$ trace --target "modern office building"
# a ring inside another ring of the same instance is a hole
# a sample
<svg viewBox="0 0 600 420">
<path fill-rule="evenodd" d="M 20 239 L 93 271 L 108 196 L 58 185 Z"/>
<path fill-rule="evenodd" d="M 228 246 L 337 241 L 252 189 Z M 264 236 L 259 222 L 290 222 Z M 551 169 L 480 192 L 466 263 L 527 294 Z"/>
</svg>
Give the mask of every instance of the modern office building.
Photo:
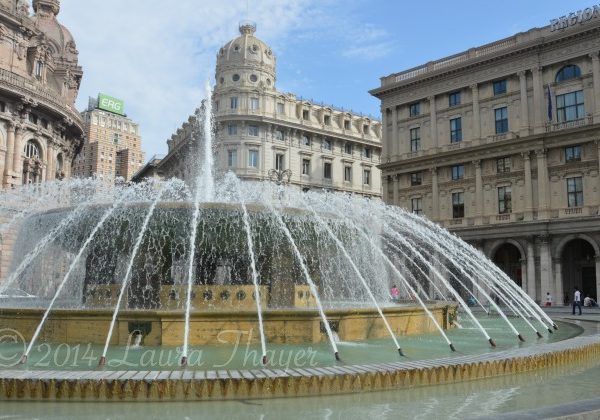
<svg viewBox="0 0 600 420">
<path fill-rule="evenodd" d="M 85 126 L 86 139 L 81 151 L 75 160 L 73 174 L 80 177 L 101 176 L 110 178 L 121 177 L 128 181 L 144 164 L 144 153 L 141 148 L 141 137 L 139 131 L 139 125 L 128 118 L 124 112 L 124 103 L 120 100 L 100 93 L 97 98 L 90 98 L 88 108 L 81 114 Z"/>
<path fill-rule="evenodd" d="M 370 92 L 380 100 L 383 117 L 383 151 L 382 155 L 383 197 L 385 201 L 424 215 L 453 231 L 492 259 L 533 297 L 539 300 L 549 291 L 559 305 L 571 299 L 575 285 L 597 299 L 600 291 L 600 90 L 600 15 L 591 8 L 553 21 L 550 25 L 525 32 L 381 78 L 381 85 Z"/>
</svg>

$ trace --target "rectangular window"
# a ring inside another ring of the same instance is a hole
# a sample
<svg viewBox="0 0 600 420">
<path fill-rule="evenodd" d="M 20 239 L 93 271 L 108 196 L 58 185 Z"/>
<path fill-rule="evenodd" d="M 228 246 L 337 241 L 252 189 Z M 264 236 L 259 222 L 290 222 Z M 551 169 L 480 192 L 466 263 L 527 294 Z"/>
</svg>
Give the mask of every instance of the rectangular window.
<svg viewBox="0 0 600 420">
<path fill-rule="evenodd" d="M 583 194 L 582 177 L 573 177 L 571 178 L 567 178 L 568 207 L 583 207 Z"/>
<path fill-rule="evenodd" d="M 366 185 L 370 185 L 371 174 L 371 170 L 369 169 L 365 169 L 363 172 L 363 184 Z"/>
<path fill-rule="evenodd" d="M 344 129 L 349 130 L 351 128 L 350 123 L 350 121 L 348 120 L 344 120 Z"/>
<path fill-rule="evenodd" d="M 237 125 L 235 124 L 228 124 L 228 135 L 237 135 Z"/>
<path fill-rule="evenodd" d="M 305 146 L 310 146 L 311 144 L 311 137 L 307 135 L 303 135 L 302 138 L 302 144 Z"/>
<path fill-rule="evenodd" d="M 459 180 L 464 178 L 464 165 L 456 165 L 452 166 L 452 180 Z"/>
<path fill-rule="evenodd" d="M 414 103 L 409 105 L 409 116 L 411 117 L 415 117 L 420 115 L 420 103 L 418 102 Z"/>
<path fill-rule="evenodd" d="M 452 202 L 453 218 L 463 218 L 464 216 L 464 193 L 462 192 L 458 192 L 456 193 L 452 193 Z"/>
<path fill-rule="evenodd" d="M 511 158 L 509 157 L 505 157 L 497 159 L 497 173 L 501 173 L 510 172 L 511 170 Z"/>
<path fill-rule="evenodd" d="M 415 214 L 422 214 L 422 198 L 412 198 L 411 201 L 412 212 Z"/>
<path fill-rule="evenodd" d="M 259 136 L 259 127 L 256 125 L 249 125 L 248 128 L 248 135 L 251 136 Z"/>
<path fill-rule="evenodd" d="M 416 172 L 411 174 L 411 186 L 417 186 L 422 184 L 422 172 Z"/>
<path fill-rule="evenodd" d="M 581 161 L 582 153 L 580 144 L 575 146 L 570 146 L 565 148 L 565 161 L 568 162 Z"/>
<path fill-rule="evenodd" d="M 460 105 L 461 101 L 461 93 L 460 91 L 456 91 L 449 94 L 449 106 L 451 107 L 455 106 Z"/>
<path fill-rule="evenodd" d="M 331 116 L 329 115 L 325 115 L 324 118 L 324 124 L 328 126 L 332 125 L 331 124 Z"/>
<path fill-rule="evenodd" d="M 577 120 L 585 117 L 583 90 L 578 91 L 556 96 L 556 104 L 557 120 L 559 123 L 564 122 Z"/>
<path fill-rule="evenodd" d="M 309 175 L 310 173 L 310 160 L 308 159 L 303 159 L 302 162 L 302 175 Z"/>
<path fill-rule="evenodd" d="M 259 99 L 257 98 L 250 98 L 250 109 L 253 110 L 258 110 L 259 108 Z"/>
<path fill-rule="evenodd" d="M 43 70 L 43 63 L 40 61 L 36 61 L 35 68 L 35 76 L 37 79 L 41 79 Z"/>
<path fill-rule="evenodd" d="M 332 143 L 330 139 L 327 138 L 323 140 L 323 149 L 328 150 L 332 150 Z"/>
<path fill-rule="evenodd" d="M 309 118 L 309 111 L 307 110 L 303 110 L 302 114 L 302 118 L 305 120 L 308 120 Z"/>
<path fill-rule="evenodd" d="M 421 149 L 420 138 L 420 128 L 418 127 L 416 128 L 410 129 L 410 148 L 411 152 L 416 152 L 420 150 Z"/>
<path fill-rule="evenodd" d="M 455 143 L 463 141 L 462 140 L 462 124 L 460 116 L 459 118 L 455 118 L 450 120 L 450 134 L 451 143 Z"/>
<path fill-rule="evenodd" d="M 344 181 L 347 182 L 351 182 L 352 180 L 352 167 L 350 166 L 345 166 L 344 169 Z"/>
<path fill-rule="evenodd" d="M 495 116 L 495 130 L 496 134 L 500 134 L 508 132 L 508 118 L 507 107 L 502 107 L 494 110 Z"/>
<path fill-rule="evenodd" d="M 258 150 L 249 150 L 248 159 L 248 166 L 252 168 L 258 168 L 258 159 L 259 155 L 258 154 Z"/>
<path fill-rule="evenodd" d="M 350 143 L 346 142 L 344 146 L 344 152 L 347 154 L 352 154 L 353 152 L 353 147 L 352 143 Z"/>
<path fill-rule="evenodd" d="M 332 163 L 330 162 L 324 162 L 323 173 L 323 177 L 330 180 L 332 177 Z"/>
<path fill-rule="evenodd" d="M 512 212 L 511 189 L 511 187 L 498 187 L 498 214 L 507 214 Z"/>
<path fill-rule="evenodd" d="M 230 108 L 233 109 L 237 109 L 238 105 L 238 98 L 236 97 L 231 97 L 230 100 Z"/>
<path fill-rule="evenodd" d="M 284 164 L 284 154 L 276 154 L 275 159 L 275 169 L 281 171 L 285 169 Z"/>
<path fill-rule="evenodd" d="M 367 158 L 371 158 L 372 156 L 372 152 L 371 148 L 367 147 L 365 147 L 364 150 L 364 157 Z"/>
<path fill-rule="evenodd" d="M 496 95 L 500 95 L 506 93 L 507 89 L 507 83 L 506 79 L 502 79 L 504 80 L 493 81 L 493 94 Z"/>
<path fill-rule="evenodd" d="M 236 167 L 237 165 L 237 150 L 233 149 L 235 150 L 228 150 L 228 167 Z"/>
<path fill-rule="evenodd" d="M 284 108 L 284 103 L 277 103 L 277 113 L 283 115 L 285 113 Z"/>
</svg>

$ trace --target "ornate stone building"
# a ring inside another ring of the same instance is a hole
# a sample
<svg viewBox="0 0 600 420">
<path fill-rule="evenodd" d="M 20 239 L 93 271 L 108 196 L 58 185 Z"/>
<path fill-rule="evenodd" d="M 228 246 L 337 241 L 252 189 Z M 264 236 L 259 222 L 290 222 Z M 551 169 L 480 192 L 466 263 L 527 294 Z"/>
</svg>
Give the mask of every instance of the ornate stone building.
<svg viewBox="0 0 600 420">
<path fill-rule="evenodd" d="M 243 179 L 261 180 L 269 179 L 269 172 L 291 170 L 290 183 L 304 189 L 322 188 L 361 194 L 372 197 L 381 197 L 381 177 L 379 168 L 381 148 L 381 123 L 375 119 L 298 98 L 294 94 L 281 92 L 276 89 L 276 58 L 270 47 L 255 36 L 256 27 L 252 24 L 240 24 L 240 35 L 223 46 L 217 54 L 216 81 L 213 97 L 213 108 L 216 127 L 216 168 L 222 172 L 231 170 Z M 185 166 L 181 162 L 189 153 L 188 147 L 195 121 L 195 117 L 191 117 L 168 141 L 169 152 L 157 167 L 152 167 L 167 176 L 186 177 Z"/>
<path fill-rule="evenodd" d="M 573 25 L 548 25 L 381 78 L 381 86 L 370 92 L 380 100 L 384 124 L 382 169 L 384 200 L 426 216 L 448 228 L 481 250 L 502 268 L 533 297 L 541 301 L 548 291 L 559 304 L 571 300 L 575 285 L 585 293 L 598 298 L 600 290 L 600 147 L 600 18 L 594 8 L 583 12 Z"/>
<path fill-rule="evenodd" d="M 82 70 L 78 63 L 78 52 L 73 38 L 67 29 L 56 20 L 61 6 L 59 0 L 33 0 L 34 16 L 29 16 L 29 3 L 24 0 L 0 0 L 0 173 L 2 177 L 1 187 L 7 187 L 68 177 L 71 172 L 71 163 L 83 140 L 84 135 L 82 121 L 74 105 L 82 76 Z"/>
</svg>

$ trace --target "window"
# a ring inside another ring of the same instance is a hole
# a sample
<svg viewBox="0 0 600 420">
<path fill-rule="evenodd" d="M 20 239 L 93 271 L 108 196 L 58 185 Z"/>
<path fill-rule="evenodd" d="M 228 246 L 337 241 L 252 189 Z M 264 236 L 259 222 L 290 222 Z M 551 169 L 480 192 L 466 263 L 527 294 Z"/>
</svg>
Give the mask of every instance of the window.
<svg viewBox="0 0 600 420">
<path fill-rule="evenodd" d="M 235 82 L 239 81 L 240 77 L 239 74 L 235 74 L 232 76 L 232 80 Z"/>
<path fill-rule="evenodd" d="M 30 140 L 26 144 L 24 150 L 25 156 L 28 158 L 35 158 L 39 159 L 40 157 L 39 149 L 36 143 Z"/>
<path fill-rule="evenodd" d="M 510 172 L 511 170 L 511 158 L 509 157 L 504 157 L 497 159 L 497 173 L 501 173 Z"/>
<path fill-rule="evenodd" d="M 412 213 L 417 214 L 422 214 L 422 198 L 418 197 L 420 198 L 415 198 L 411 199 L 411 201 Z"/>
<path fill-rule="evenodd" d="M 231 97 L 230 100 L 230 108 L 233 109 L 237 109 L 238 103 L 238 98 L 236 97 Z"/>
<path fill-rule="evenodd" d="M 363 134 L 369 134 L 369 125 L 363 125 Z"/>
<path fill-rule="evenodd" d="M 583 207 L 583 196 L 582 177 L 573 177 L 571 178 L 567 178 L 568 207 Z"/>
<path fill-rule="evenodd" d="M 422 172 L 414 172 L 416 173 L 411 173 L 411 186 L 417 186 L 422 184 Z"/>
<path fill-rule="evenodd" d="M 249 150 L 248 159 L 248 166 L 254 168 L 258 168 L 258 150 Z"/>
<path fill-rule="evenodd" d="M 284 134 L 282 130 L 275 130 L 275 139 L 279 141 L 283 141 L 284 139 Z"/>
<path fill-rule="evenodd" d="M 284 103 L 277 103 L 277 113 L 280 114 L 284 114 L 285 112 Z"/>
<path fill-rule="evenodd" d="M 258 110 L 259 108 L 259 99 L 257 98 L 250 98 L 250 109 L 253 110 Z"/>
<path fill-rule="evenodd" d="M 350 121 L 348 120 L 344 120 L 344 129 L 349 130 L 351 128 Z"/>
<path fill-rule="evenodd" d="M 323 140 L 323 149 L 328 150 L 332 150 L 332 143 L 330 139 L 327 138 Z"/>
<path fill-rule="evenodd" d="M 113 143 L 116 145 L 118 145 L 120 140 L 120 135 L 118 133 L 114 133 Z"/>
<path fill-rule="evenodd" d="M 310 175 L 310 160 L 308 159 L 303 159 L 302 162 L 302 175 Z"/>
<path fill-rule="evenodd" d="M 494 110 L 495 116 L 495 126 L 496 134 L 500 134 L 508 132 L 508 120 L 507 107 L 501 107 L 503 108 L 498 108 Z"/>
<path fill-rule="evenodd" d="M 575 146 L 565 147 L 565 161 L 567 162 L 580 161 L 581 159 L 582 153 L 580 144 Z"/>
<path fill-rule="evenodd" d="M 461 92 L 459 91 L 455 91 L 457 92 L 450 93 L 449 96 L 449 106 L 451 107 L 455 106 L 460 105 L 461 101 Z"/>
<path fill-rule="evenodd" d="M 28 119 L 32 124 L 36 124 L 37 126 L 38 119 L 37 115 L 34 114 L 30 112 L 28 115 Z"/>
<path fill-rule="evenodd" d="M 581 71 L 579 67 L 575 65 L 567 65 L 562 68 L 557 72 L 555 80 L 557 82 L 561 82 L 575 78 L 581 77 Z"/>
<path fill-rule="evenodd" d="M 452 180 L 459 180 L 464 178 L 464 165 L 455 165 L 451 167 L 452 171 Z"/>
<path fill-rule="evenodd" d="M 506 79 L 502 79 L 504 80 L 493 81 L 493 94 L 496 95 L 500 95 L 506 93 L 507 89 L 507 83 Z"/>
<path fill-rule="evenodd" d="M 253 83 L 258 81 L 258 79 L 257 75 L 253 74 L 251 74 L 250 77 L 250 81 L 253 82 Z"/>
<path fill-rule="evenodd" d="M 412 152 L 416 152 L 420 150 L 421 149 L 420 144 L 420 128 L 418 127 L 416 128 L 410 129 L 410 151 Z"/>
<path fill-rule="evenodd" d="M 237 135 L 237 125 L 235 124 L 228 124 L 228 135 Z"/>
<path fill-rule="evenodd" d="M 451 143 L 457 143 L 462 141 L 462 127 L 461 118 L 459 117 L 460 118 L 455 118 L 450 120 L 450 134 Z"/>
<path fill-rule="evenodd" d="M 6 103 L 2 101 L 0 101 L 0 112 L 6 112 Z"/>
<path fill-rule="evenodd" d="M 498 187 L 498 214 L 507 214 L 512 212 L 511 191 L 511 187 L 505 186 L 507 187 Z"/>
<path fill-rule="evenodd" d="M 352 167 L 350 166 L 345 166 L 344 169 L 344 181 L 347 182 L 351 182 L 352 180 Z"/>
<path fill-rule="evenodd" d="M 464 216 L 464 193 L 462 192 L 458 192 L 456 193 L 452 193 L 452 204 L 453 218 L 463 218 Z"/>
<path fill-rule="evenodd" d="M 578 91 L 556 96 L 557 115 L 558 123 L 562 122 L 573 121 L 579 119 L 584 118 L 584 101 L 583 90 Z"/>
<path fill-rule="evenodd" d="M 251 136 L 259 136 L 259 127 L 256 125 L 249 125 L 248 128 L 248 135 Z"/>
<path fill-rule="evenodd" d="M 42 78 L 43 68 L 43 63 L 39 60 L 35 62 L 35 76 L 37 79 L 41 79 Z"/>
<path fill-rule="evenodd" d="M 330 162 L 324 162 L 323 173 L 323 177 L 326 179 L 331 179 L 332 175 L 332 163 Z"/>
<path fill-rule="evenodd" d="M 371 174 L 371 170 L 369 169 L 365 169 L 363 172 L 363 184 L 366 185 L 370 185 Z"/>
<path fill-rule="evenodd" d="M 284 160 L 284 154 L 276 154 L 275 159 L 275 169 L 281 171 L 285 169 Z"/>
<path fill-rule="evenodd" d="M 311 144 L 311 140 L 310 136 L 306 135 L 303 135 L 302 138 L 302 144 L 305 146 L 310 146 Z"/>
<path fill-rule="evenodd" d="M 353 147 L 352 143 L 346 142 L 344 146 L 344 152 L 347 154 L 352 154 L 353 152 Z"/>
<path fill-rule="evenodd" d="M 41 120 L 41 124 L 43 128 L 47 129 L 49 125 L 48 121 L 46 119 L 42 118 Z"/>
<path fill-rule="evenodd" d="M 409 105 L 409 116 L 411 117 L 415 117 L 419 115 L 420 115 L 420 103 L 418 102 L 414 103 Z"/>
<path fill-rule="evenodd" d="M 236 167 L 237 165 L 237 150 L 233 149 L 234 150 L 228 150 L 228 167 Z"/>
<path fill-rule="evenodd" d="M 309 118 L 309 111 L 307 110 L 303 110 L 302 114 L 302 118 L 305 120 L 308 120 Z"/>
<path fill-rule="evenodd" d="M 372 152 L 371 148 L 367 147 L 365 147 L 364 150 L 364 157 L 367 158 L 371 158 L 372 156 Z"/>
<path fill-rule="evenodd" d="M 329 115 L 325 115 L 324 118 L 324 124 L 328 126 L 332 125 L 331 124 L 331 116 Z"/>
</svg>

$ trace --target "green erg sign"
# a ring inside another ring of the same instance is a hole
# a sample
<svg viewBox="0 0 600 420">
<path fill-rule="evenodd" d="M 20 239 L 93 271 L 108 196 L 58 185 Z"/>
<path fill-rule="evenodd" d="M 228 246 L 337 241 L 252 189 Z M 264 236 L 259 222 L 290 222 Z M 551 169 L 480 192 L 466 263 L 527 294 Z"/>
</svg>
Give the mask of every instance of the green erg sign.
<svg viewBox="0 0 600 420">
<path fill-rule="evenodd" d="M 103 110 L 121 115 L 124 115 L 124 103 L 122 100 L 103 94 L 98 94 L 98 108 Z"/>
</svg>

